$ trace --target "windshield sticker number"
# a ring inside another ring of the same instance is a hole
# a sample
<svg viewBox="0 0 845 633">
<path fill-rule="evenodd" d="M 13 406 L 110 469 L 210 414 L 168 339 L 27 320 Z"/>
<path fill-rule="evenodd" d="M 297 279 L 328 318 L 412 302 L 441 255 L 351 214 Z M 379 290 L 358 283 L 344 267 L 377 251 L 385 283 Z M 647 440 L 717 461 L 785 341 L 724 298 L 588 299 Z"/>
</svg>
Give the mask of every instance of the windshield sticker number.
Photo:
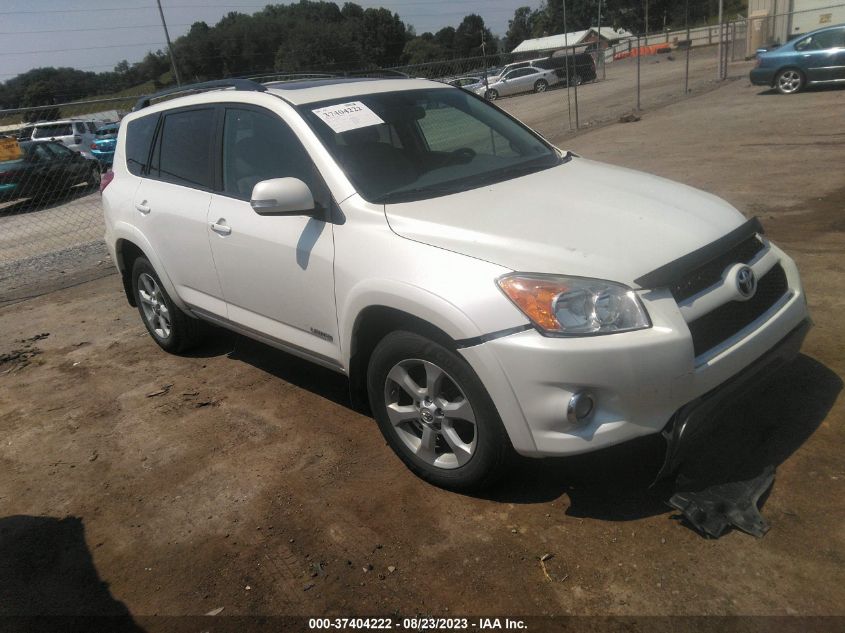
<svg viewBox="0 0 845 633">
<path fill-rule="evenodd" d="M 340 133 L 361 128 L 385 123 L 382 119 L 359 100 L 347 103 L 311 110 L 336 133 Z"/>
</svg>

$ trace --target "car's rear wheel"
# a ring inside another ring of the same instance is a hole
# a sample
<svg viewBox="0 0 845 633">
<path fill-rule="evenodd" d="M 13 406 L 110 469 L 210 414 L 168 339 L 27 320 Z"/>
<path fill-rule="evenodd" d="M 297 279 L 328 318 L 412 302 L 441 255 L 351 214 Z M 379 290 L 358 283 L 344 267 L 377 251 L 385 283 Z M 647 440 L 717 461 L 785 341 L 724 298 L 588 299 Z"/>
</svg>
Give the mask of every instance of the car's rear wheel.
<svg viewBox="0 0 845 633">
<path fill-rule="evenodd" d="M 201 341 L 204 330 L 203 323 L 186 314 L 176 306 L 164 289 L 159 277 L 148 260 L 139 256 L 134 263 L 132 273 L 132 286 L 135 300 L 144 325 L 157 344 L 166 351 L 173 353 L 185 352 L 194 347 Z"/>
<path fill-rule="evenodd" d="M 542 79 L 535 82 L 534 87 L 534 92 L 536 93 L 545 92 L 548 87 L 548 82 Z"/>
<path fill-rule="evenodd" d="M 492 484 L 501 474 L 513 451 L 497 411 L 480 380 L 467 362 L 441 344 L 411 332 L 397 331 L 386 336 L 376 347 L 370 359 L 367 378 L 370 404 L 381 431 L 390 446 L 408 467 L 421 478 L 441 487 L 460 490 L 473 490 Z"/>
<path fill-rule="evenodd" d="M 798 92 L 804 87 L 805 81 L 803 73 L 797 69 L 790 68 L 779 71 L 775 81 L 775 88 L 782 94 L 793 94 Z"/>
<path fill-rule="evenodd" d="M 499 96 L 498 92 L 494 89 L 491 89 L 487 91 L 486 98 L 491 101 L 496 100 Z"/>
</svg>

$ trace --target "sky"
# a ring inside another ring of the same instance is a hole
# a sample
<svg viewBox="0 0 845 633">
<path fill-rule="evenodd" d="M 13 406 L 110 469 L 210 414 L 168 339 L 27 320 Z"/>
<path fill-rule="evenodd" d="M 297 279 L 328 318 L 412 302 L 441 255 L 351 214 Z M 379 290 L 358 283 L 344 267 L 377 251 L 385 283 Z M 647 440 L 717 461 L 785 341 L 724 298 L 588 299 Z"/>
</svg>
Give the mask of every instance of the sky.
<svg viewBox="0 0 845 633">
<path fill-rule="evenodd" d="M 0 4 L 0 81 L 4 81 L 30 69 L 43 66 L 66 66 L 98 72 L 110 70 L 121 60 L 139 61 L 148 50 L 164 49 L 166 45 L 155 0 L 3 0 Z M 358 0 L 357 4 L 366 8 L 383 6 L 397 13 L 406 25 L 413 25 L 417 33 L 437 30 L 445 26 L 456 26 L 466 14 L 475 13 L 480 14 L 494 34 L 504 35 L 515 9 L 520 6 L 538 7 L 541 0 L 371 0 Z M 263 8 L 268 1 L 255 0 L 162 0 L 162 6 L 172 39 L 184 34 L 193 22 L 204 21 L 212 26 L 230 11 L 253 13 Z M 334 0 L 341 7 L 344 0 Z"/>
</svg>

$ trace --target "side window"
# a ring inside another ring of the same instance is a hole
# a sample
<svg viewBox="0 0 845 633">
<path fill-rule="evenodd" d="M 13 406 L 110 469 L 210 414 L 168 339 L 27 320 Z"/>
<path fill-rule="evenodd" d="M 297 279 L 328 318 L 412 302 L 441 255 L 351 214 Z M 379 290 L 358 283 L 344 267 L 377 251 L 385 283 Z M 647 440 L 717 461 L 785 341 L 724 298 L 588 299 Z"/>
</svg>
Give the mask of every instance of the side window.
<svg viewBox="0 0 845 633">
<path fill-rule="evenodd" d="M 86 122 L 86 127 L 88 132 L 92 134 L 96 132 L 96 127 L 94 123 L 92 122 Z"/>
<path fill-rule="evenodd" d="M 85 125 L 82 123 L 74 123 L 74 132 L 77 134 L 84 134 L 86 131 Z"/>
<path fill-rule="evenodd" d="M 513 151 L 505 138 L 478 119 L 453 106 L 426 109 L 426 115 L 417 123 L 431 151 L 451 152 L 461 148 L 470 148 L 478 154 L 501 156 L 520 156 Z"/>
<path fill-rule="evenodd" d="M 58 158 L 63 159 L 72 158 L 74 153 L 74 152 L 63 145 L 56 143 L 45 143 L 44 146 L 53 154 Z"/>
<path fill-rule="evenodd" d="M 249 201 L 254 185 L 261 181 L 274 178 L 291 177 L 300 179 L 310 187 L 316 199 L 320 199 L 320 183 L 316 182 L 314 167 L 310 157 L 288 125 L 276 115 L 248 109 L 227 108 L 224 121 L 222 163 L 223 189 L 226 194 Z"/>
<path fill-rule="evenodd" d="M 33 158 L 37 161 L 50 161 L 54 159 L 50 152 L 46 149 L 45 144 L 39 143 L 34 146 L 32 153 Z"/>
<path fill-rule="evenodd" d="M 156 126 L 159 118 L 157 114 L 139 118 L 130 122 L 127 127 L 127 134 L 125 150 L 127 168 L 133 175 L 138 176 L 144 175 Z"/>
<path fill-rule="evenodd" d="M 211 107 L 202 109 L 172 112 L 164 115 L 156 155 L 150 168 L 150 175 L 165 181 L 190 187 L 211 188 L 213 181 L 211 156 L 215 134 L 215 111 Z"/>
</svg>

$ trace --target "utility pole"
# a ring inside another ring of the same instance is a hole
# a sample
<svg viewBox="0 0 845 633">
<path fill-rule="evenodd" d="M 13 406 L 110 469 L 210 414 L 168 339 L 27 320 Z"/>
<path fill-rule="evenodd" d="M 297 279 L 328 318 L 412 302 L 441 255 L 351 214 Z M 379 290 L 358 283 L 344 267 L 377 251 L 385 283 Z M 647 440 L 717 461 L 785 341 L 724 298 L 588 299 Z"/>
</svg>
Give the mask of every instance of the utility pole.
<svg viewBox="0 0 845 633">
<path fill-rule="evenodd" d="M 162 24 L 164 31 L 170 57 L 172 69 L 177 86 L 181 87 L 181 81 L 172 45 L 161 5 L 161 0 L 156 0 L 161 19 Z"/>
<path fill-rule="evenodd" d="M 648 16 L 649 0 L 644 0 L 645 23 L 644 28 L 644 45 L 647 46 L 648 44 L 648 35 L 649 23 Z"/>
</svg>

